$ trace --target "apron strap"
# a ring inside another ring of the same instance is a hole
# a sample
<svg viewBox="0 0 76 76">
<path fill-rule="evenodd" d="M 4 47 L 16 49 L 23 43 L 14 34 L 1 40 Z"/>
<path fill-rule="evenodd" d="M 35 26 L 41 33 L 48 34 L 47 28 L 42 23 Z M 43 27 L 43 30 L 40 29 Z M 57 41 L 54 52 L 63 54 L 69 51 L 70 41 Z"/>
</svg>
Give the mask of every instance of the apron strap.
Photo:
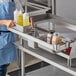
<svg viewBox="0 0 76 76">
<path fill-rule="evenodd" d="M 0 29 L 0 32 L 11 32 L 9 31 L 1 31 Z"/>
<path fill-rule="evenodd" d="M 13 2 L 14 2 L 14 0 L 10 0 Z"/>
<path fill-rule="evenodd" d="M 10 31 L 1 31 L 0 29 L 0 34 L 3 33 L 10 33 Z"/>
</svg>

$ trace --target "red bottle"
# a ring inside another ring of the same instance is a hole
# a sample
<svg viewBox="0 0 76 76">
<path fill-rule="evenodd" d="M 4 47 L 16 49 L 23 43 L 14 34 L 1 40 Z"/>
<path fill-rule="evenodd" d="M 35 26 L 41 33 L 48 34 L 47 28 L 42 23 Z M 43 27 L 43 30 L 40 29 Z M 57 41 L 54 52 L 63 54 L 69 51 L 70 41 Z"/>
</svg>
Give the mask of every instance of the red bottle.
<svg viewBox="0 0 76 76">
<path fill-rule="evenodd" d="M 66 52 L 66 54 L 70 55 L 71 49 L 73 47 L 68 47 L 70 48 L 67 48 L 65 52 Z"/>
</svg>

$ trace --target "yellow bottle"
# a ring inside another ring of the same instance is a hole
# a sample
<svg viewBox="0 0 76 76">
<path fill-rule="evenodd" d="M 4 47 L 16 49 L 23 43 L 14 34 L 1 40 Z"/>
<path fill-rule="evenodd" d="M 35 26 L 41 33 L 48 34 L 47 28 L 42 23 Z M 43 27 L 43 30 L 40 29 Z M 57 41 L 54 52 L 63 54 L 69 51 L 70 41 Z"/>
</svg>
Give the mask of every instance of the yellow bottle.
<svg viewBox="0 0 76 76">
<path fill-rule="evenodd" d="M 18 25 L 23 26 L 23 14 L 21 10 L 20 10 L 18 14 L 18 16 L 17 21 Z"/>
<path fill-rule="evenodd" d="M 24 13 L 23 16 L 23 26 L 30 26 L 30 22 L 29 15 L 28 13 Z"/>
</svg>

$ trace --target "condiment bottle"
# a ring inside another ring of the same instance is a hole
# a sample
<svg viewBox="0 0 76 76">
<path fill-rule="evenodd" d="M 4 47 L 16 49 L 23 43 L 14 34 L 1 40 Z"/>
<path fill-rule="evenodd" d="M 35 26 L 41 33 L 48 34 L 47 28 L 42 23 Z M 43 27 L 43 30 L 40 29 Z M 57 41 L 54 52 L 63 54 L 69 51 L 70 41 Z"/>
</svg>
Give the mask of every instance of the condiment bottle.
<svg viewBox="0 0 76 76">
<path fill-rule="evenodd" d="M 30 19 L 29 14 L 25 12 L 23 15 L 23 26 L 30 26 Z"/>
<path fill-rule="evenodd" d="M 17 21 L 18 25 L 23 26 L 23 14 L 21 10 L 20 10 L 18 14 L 18 16 Z"/>
<path fill-rule="evenodd" d="M 16 24 L 17 22 L 17 20 L 19 11 L 16 9 L 14 12 L 14 20 Z"/>
<path fill-rule="evenodd" d="M 52 44 L 52 34 L 48 33 L 47 36 L 47 43 Z"/>
</svg>

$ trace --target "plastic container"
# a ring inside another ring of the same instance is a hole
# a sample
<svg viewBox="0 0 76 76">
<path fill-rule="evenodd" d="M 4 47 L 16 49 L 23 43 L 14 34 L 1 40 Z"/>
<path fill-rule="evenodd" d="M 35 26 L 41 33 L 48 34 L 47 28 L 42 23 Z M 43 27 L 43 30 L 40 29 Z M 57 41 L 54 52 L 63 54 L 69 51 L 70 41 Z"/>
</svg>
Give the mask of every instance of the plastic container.
<svg viewBox="0 0 76 76">
<path fill-rule="evenodd" d="M 17 20 L 19 11 L 16 9 L 14 12 L 14 20 L 16 24 L 17 22 Z"/>
<path fill-rule="evenodd" d="M 71 49 L 73 47 L 70 47 L 66 49 L 65 53 L 69 55 L 70 55 Z"/>
<path fill-rule="evenodd" d="M 52 44 L 56 44 L 56 40 L 58 36 L 58 34 L 56 33 L 54 33 L 52 39 Z"/>
<path fill-rule="evenodd" d="M 52 34 L 48 33 L 47 36 L 47 43 L 52 44 Z"/>
<path fill-rule="evenodd" d="M 62 45 L 60 44 L 62 44 L 62 40 L 61 36 L 58 36 L 56 40 L 56 44 Z"/>
<path fill-rule="evenodd" d="M 20 10 L 18 14 L 17 23 L 18 25 L 23 26 L 23 14 L 21 10 Z"/>
<path fill-rule="evenodd" d="M 60 36 L 56 33 L 54 33 L 52 40 L 52 44 L 59 45 L 62 43 L 62 39 L 61 36 Z"/>
<path fill-rule="evenodd" d="M 30 26 L 30 21 L 29 14 L 25 12 L 23 15 L 23 26 Z"/>
</svg>

